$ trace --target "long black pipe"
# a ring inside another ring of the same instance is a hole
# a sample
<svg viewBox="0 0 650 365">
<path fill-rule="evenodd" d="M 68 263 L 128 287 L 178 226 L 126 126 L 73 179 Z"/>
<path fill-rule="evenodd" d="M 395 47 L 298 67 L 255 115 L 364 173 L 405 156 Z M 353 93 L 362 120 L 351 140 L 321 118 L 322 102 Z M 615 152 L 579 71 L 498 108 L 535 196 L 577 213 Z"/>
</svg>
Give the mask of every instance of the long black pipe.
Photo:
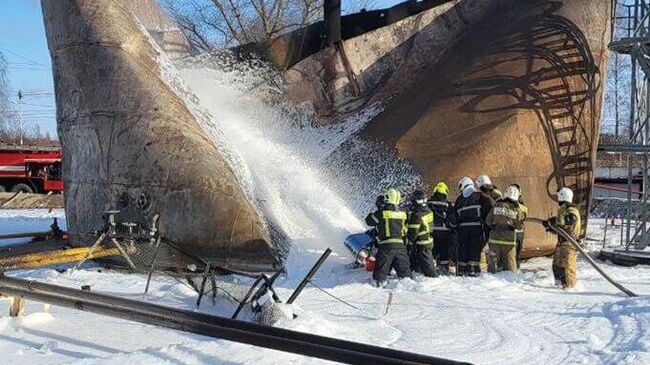
<svg viewBox="0 0 650 365">
<path fill-rule="evenodd" d="M 0 293 L 11 296 L 22 297 L 80 310 L 198 334 L 313 357 L 345 363 L 356 364 L 460 364 L 459 362 L 331 338 L 223 318 L 127 299 L 58 286 L 8 277 L 0 273 Z"/>
<path fill-rule="evenodd" d="M 20 233 L 10 234 L 0 235 L 0 240 L 9 239 L 25 238 L 29 238 L 39 236 L 46 236 L 52 233 L 53 232 L 50 231 L 46 232 L 40 232 L 24 233 Z"/>
</svg>

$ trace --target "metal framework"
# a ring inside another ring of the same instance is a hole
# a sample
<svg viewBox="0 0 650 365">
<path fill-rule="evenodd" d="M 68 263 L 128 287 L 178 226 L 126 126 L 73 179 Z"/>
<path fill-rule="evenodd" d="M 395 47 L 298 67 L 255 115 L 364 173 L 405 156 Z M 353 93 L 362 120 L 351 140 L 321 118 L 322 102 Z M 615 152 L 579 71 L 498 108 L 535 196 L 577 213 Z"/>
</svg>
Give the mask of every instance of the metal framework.
<svg viewBox="0 0 650 365">
<path fill-rule="evenodd" d="M 649 169 L 650 145 L 650 95 L 649 91 L 650 63 L 650 0 L 612 0 L 611 42 L 608 48 L 613 52 L 631 57 L 631 72 L 629 93 L 630 101 L 629 133 L 626 143 L 614 145 L 603 145 L 598 148 L 603 152 L 622 153 L 626 155 L 628 172 L 627 185 L 627 197 L 626 214 L 624 224 L 624 233 L 626 250 L 632 248 L 643 249 L 647 246 L 650 239 L 650 232 L 647 227 L 650 220 L 650 173 Z M 643 187 L 640 202 L 633 198 L 633 181 L 639 179 L 637 171 L 640 170 Z"/>
</svg>

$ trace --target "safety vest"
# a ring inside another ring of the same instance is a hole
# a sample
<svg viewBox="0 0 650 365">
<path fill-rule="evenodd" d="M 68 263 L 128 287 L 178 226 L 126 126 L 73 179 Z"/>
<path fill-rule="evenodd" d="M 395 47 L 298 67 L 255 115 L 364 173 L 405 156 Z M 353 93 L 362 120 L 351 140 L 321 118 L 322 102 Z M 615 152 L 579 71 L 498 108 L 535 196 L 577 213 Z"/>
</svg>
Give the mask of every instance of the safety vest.
<svg viewBox="0 0 650 365">
<path fill-rule="evenodd" d="M 493 208 L 487 216 L 486 223 L 494 228 L 490 231 L 489 244 L 504 245 L 509 245 L 516 246 L 516 241 L 518 228 L 522 228 L 524 222 L 525 216 L 518 203 L 507 200 L 498 200 L 495 204 Z"/>
<path fill-rule="evenodd" d="M 576 206 L 571 204 L 563 204 L 558 211 L 556 218 L 556 223 L 558 227 L 566 231 L 570 236 L 576 240 L 578 240 L 580 236 L 581 232 L 581 220 L 580 213 Z M 570 243 L 560 235 L 558 235 L 558 243 L 561 245 L 570 245 Z M 571 215 L 575 216 L 575 220 L 572 225 L 567 218 Z"/>
<path fill-rule="evenodd" d="M 421 206 L 416 208 L 416 210 L 412 212 L 409 218 L 408 231 L 408 237 L 411 241 L 422 245 L 433 244 L 433 238 L 431 234 L 434 221 L 434 213 L 426 206 Z"/>
<path fill-rule="evenodd" d="M 393 205 L 388 205 L 372 214 L 367 219 L 367 223 L 377 228 L 378 243 L 381 244 L 395 243 L 404 244 L 404 238 L 407 232 L 406 224 L 407 218 L 407 213 L 399 209 Z"/>
</svg>

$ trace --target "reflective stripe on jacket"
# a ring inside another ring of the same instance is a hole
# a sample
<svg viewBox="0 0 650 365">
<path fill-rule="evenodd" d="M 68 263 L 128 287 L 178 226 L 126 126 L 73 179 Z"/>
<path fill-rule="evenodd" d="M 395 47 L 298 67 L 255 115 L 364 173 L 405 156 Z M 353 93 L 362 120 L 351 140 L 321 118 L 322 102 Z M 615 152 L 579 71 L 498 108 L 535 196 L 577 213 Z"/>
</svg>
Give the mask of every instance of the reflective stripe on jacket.
<svg viewBox="0 0 650 365">
<path fill-rule="evenodd" d="M 445 196 L 438 196 L 438 194 L 434 194 L 427 202 L 428 207 L 430 208 L 434 215 L 434 220 L 432 230 L 435 231 L 450 231 L 452 225 L 451 204 L 447 201 Z"/>
<path fill-rule="evenodd" d="M 377 228 L 378 244 L 393 243 L 404 244 L 404 238 L 407 232 L 406 224 L 407 218 L 407 213 L 393 205 L 387 205 L 382 209 L 370 214 L 366 218 L 366 224 Z"/>
<path fill-rule="evenodd" d="M 426 244 L 433 244 L 433 239 L 431 234 L 434 221 L 434 213 L 425 205 L 415 207 L 417 208 L 409 214 L 408 229 L 408 237 L 409 241 L 419 244 L 425 245 Z"/>
<path fill-rule="evenodd" d="M 516 245 L 517 232 L 523 228 L 526 215 L 518 202 L 514 202 L 505 198 L 496 202 L 493 208 L 489 213 L 486 219 L 486 224 L 493 228 L 490 232 L 489 241 L 490 244 L 505 245 Z"/>
<path fill-rule="evenodd" d="M 457 198 L 455 205 L 455 217 L 458 227 L 481 226 L 484 224 L 486 216 L 492 207 L 492 201 L 488 196 L 481 192 L 478 191 L 465 198 L 462 194 Z"/>
</svg>

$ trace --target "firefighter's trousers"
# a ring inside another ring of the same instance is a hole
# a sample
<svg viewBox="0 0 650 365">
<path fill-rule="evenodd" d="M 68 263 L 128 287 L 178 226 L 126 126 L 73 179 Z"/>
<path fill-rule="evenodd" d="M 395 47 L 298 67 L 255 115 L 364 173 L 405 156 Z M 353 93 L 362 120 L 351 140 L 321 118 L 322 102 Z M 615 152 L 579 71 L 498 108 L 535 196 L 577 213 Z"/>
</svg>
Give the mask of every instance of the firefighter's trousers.
<svg viewBox="0 0 650 365">
<path fill-rule="evenodd" d="M 386 281 L 392 268 L 394 268 L 398 277 L 402 278 L 411 276 L 411 272 L 409 258 L 405 244 L 393 244 L 387 243 L 385 244 L 380 244 L 375 259 L 376 259 L 374 272 L 373 273 L 373 279 L 379 282 Z"/>
<path fill-rule="evenodd" d="M 416 271 L 428 277 L 434 277 L 438 276 L 436 269 L 432 251 L 434 244 L 428 244 L 425 245 L 421 244 L 415 244 L 415 253 Z"/>
<path fill-rule="evenodd" d="M 480 260 L 481 252 L 485 244 L 484 233 L 482 226 L 460 226 L 458 229 L 458 261 L 459 269 L 461 274 L 476 274 L 480 273 Z"/>
<path fill-rule="evenodd" d="M 508 270 L 514 273 L 517 269 L 516 256 L 516 245 L 493 244 L 489 244 L 489 271 L 493 273 Z"/>
<path fill-rule="evenodd" d="M 525 237 L 524 231 L 517 231 L 516 236 L 516 252 L 517 268 L 519 268 L 521 263 L 521 252 L 523 247 L 524 241 L 524 235 Z"/>
<path fill-rule="evenodd" d="M 450 258 L 454 255 L 451 251 L 455 249 L 453 244 L 454 238 L 454 232 L 450 231 L 433 231 L 432 235 L 434 240 L 433 255 L 437 262 L 439 267 L 444 268 L 448 268 L 450 262 Z"/>
<path fill-rule="evenodd" d="M 576 249 L 565 244 L 558 246 L 554 255 L 553 264 L 553 272 L 556 284 L 560 285 L 565 288 L 571 288 L 575 287 L 577 280 L 576 270 L 577 262 L 577 253 Z"/>
</svg>

